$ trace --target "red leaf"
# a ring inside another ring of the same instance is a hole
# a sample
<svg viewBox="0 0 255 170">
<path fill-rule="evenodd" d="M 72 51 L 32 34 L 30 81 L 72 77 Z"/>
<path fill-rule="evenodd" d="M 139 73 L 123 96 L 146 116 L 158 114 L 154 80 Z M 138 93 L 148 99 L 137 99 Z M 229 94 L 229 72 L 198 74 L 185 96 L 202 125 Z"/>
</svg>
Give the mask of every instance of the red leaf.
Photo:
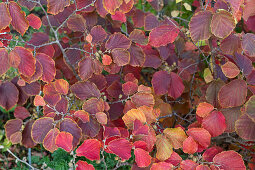
<svg viewBox="0 0 255 170">
<path fill-rule="evenodd" d="M 122 90 L 125 95 L 133 95 L 136 91 L 137 93 L 138 87 L 138 85 L 136 83 L 129 81 L 125 83 L 122 85 Z"/>
<path fill-rule="evenodd" d="M 86 29 L 86 21 L 83 17 L 82 15 L 76 14 L 74 15 L 73 15 L 68 19 L 67 24 L 68 28 L 71 29 L 71 30 L 76 32 L 77 31 L 84 32 Z"/>
<path fill-rule="evenodd" d="M 170 159 L 169 157 L 166 161 L 165 159 L 165 162 L 173 164 L 174 166 L 178 166 L 182 160 L 182 159 L 179 155 L 179 154 L 173 151 L 173 152 L 170 157 Z"/>
<path fill-rule="evenodd" d="M 190 128 L 189 130 L 188 128 L 187 134 L 193 138 L 197 143 L 206 148 L 210 145 L 211 141 L 211 136 L 210 134 L 206 129 L 202 128 Z"/>
<path fill-rule="evenodd" d="M 105 45 L 106 49 L 111 49 L 111 50 L 116 48 L 120 48 L 127 49 L 130 47 L 131 43 L 131 41 L 124 35 L 120 33 L 114 33 L 114 34 L 110 36 Z"/>
<path fill-rule="evenodd" d="M 148 151 L 147 145 L 146 142 L 142 141 L 135 141 L 133 144 L 134 149 L 135 148 L 139 148 L 142 149 L 146 151 Z"/>
<path fill-rule="evenodd" d="M 56 138 L 60 132 L 57 128 L 53 128 L 55 129 L 52 129 L 48 132 L 43 141 L 43 146 L 44 148 L 52 153 L 59 148 L 58 147 L 57 145 L 56 147 Z"/>
<path fill-rule="evenodd" d="M 70 0 L 57 0 L 59 1 L 51 0 L 47 0 L 48 4 L 47 2 L 47 10 L 48 8 L 47 12 L 51 14 L 55 15 L 63 11 L 65 7 L 70 5 Z"/>
<path fill-rule="evenodd" d="M 42 24 L 41 19 L 37 16 L 33 14 L 31 14 L 27 16 L 27 19 L 29 23 L 29 26 L 33 27 L 33 28 L 38 30 L 41 26 Z"/>
<path fill-rule="evenodd" d="M 23 47 L 17 46 L 13 49 L 12 53 L 19 58 L 20 58 L 20 62 L 18 66 L 19 73 L 25 75 L 23 76 L 31 77 L 35 72 L 35 65 L 36 61 L 33 56 L 31 52 Z"/>
<path fill-rule="evenodd" d="M 116 10 L 118 9 L 116 8 L 119 8 L 123 2 L 123 0 L 103 0 L 103 6 L 107 12 L 108 11 L 110 14 L 114 15 Z"/>
<path fill-rule="evenodd" d="M 135 135 L 148 135 L 149 129 L 150 128 L 146 125 L 143 125 L 137 118 L 134 122 L 134 125 L 132 134 Z"/>
<path fill-rule="evenodd" d="M 163 25 L 158 27 L 157 27 L 152 30 L 149 35 L 149 42 L 151 46 L 157 47 L 164 46 L 170 43 L 173 43 L 177 37 L 179 33 L 179 29 L 177 28 L 173 25 Z"/>
<path fill-rule="evenodd" d="M 37 61 L 35 65 L 36 66 L 35 71 L 35 73 L 30 77 L 25 76 L 21 74 L 22 75 L 20 75 L 22 79 L 26 81 L 28 83 L 32 83 L 36 81 L 40 78 L 41 78 L 42 74 L 43 74 L 42 65 Z"/>
<path fill-rule="evenodd" d="M 6 49 L 2 48 L 0 48 L 0 75 L 5 74 L 8 70 L 10 67 L 8 53 Z"/>
<path fill-rule="evenodd" d="M 208 131 L 209 131 L 212 137 L 215 137 L 220 135 L 225 131 L 226 127 L 225 118 L 223 114 L 221 112 L 217 111 L 213 111 L 209 116 L 205 117 L 202 121 L 202 127 L 206 129 Z"/>
<path fill-rule="evenodd" d="M 213 158 L 213 162 L 216 164 L 220 165 L 220 168 L 223 168 L 225 170 L 231 170 L 236 169 L 245 170 L 246 168 L 246 166 L 245 166 L 241 155 L 234 151 L 230 150 L 231 151 L 224 151 L 218 154 Z"/>
<path fill-rule="evenodd" d="M 221 42 L 220 47 L 220 48 L 223 52 L 223 53 L 232 55 L 237 51 L 241 44 L 240 38 L 236 35 L 234 34 L 232 34 L 230 35 Z"/>
<path fill-rule="evenodd" d="M 212 12 L 210 11 L 203 11 L 196 13 L 191 19 L 189 25 L 189 29 L 191 36 L 192 39 L 195 43 L 199 41 L 200 40 L 205 40 L 209 39 L 211 35 L 210 28 L 211 20 L 212 16 Z"/>
<path fill-rule="evenodd" d="M 211 25 L 211 31 L 216 37 L 223 38 L 223 39 L 227 37 L 227 36 L 231 34 L 231 33 L 235 27 L 235 22 L 234 18 L 231 13 L 225 10 L 220 10 L 220 11 L 214 14 L 212 18 Z"/>
<path fill-rule="evenodd" d="M 12 82 L 7 81 L 3 83 L 0 86 L 0 107 L 1 105 L 4 109 L 9 110 L 17 104 L 19 97 L 18 99 L 19 95 L 19 92 L 17 88 Z"/>
<path fill-rule="evenodd" d="M 52 58 L 53 58 L 54 54 L 55 54 L 55 50 L 53 46 L 54 45 L 46 45 L 42 47 L 40 47 L 37 51 L 38 53 L 42 53 L 46 54 Z"/>
<path fill-rule="evenodd" d="M 13 28 L 17 31 L 23 36 L 28 28 L 29 26 L 29 24 L 26 18 L 25 17 L 25 12 L 21 10 L 21 7 L 15 2 L 11 1 L 9 4 L 9 11 L 12 18 L 11 25 L 12 23 Z"/>
<path fill-rule="evenodd" d="M 212 110 L 213 112 L 214 108 L 211 104 L 204 102 L 203 103 L 199 103 L 199 105 L 197 107 L 196 114 L 200 117 L 207 117 L 211 112 Z"/>
<path fill-rule="evenodd" d="M 101 145 L 100 141 L 99 141 L 96 139 L 88 139 L 86 140 L 80 145 L 76 151 L 77 156 L 83 156 L 90 160 L 100 160 L 100 151 Z"/>
<path fill-rule="evenodd" d="M 83 82 L 79 82 L 71 86 L 71 90 L 75 95 L 77 97 L 82 100 L 85 100 L 92 97 L 101 97 L 100 92 L 94 83 L 88 82 L 90 81 L 87 81 Z"/>
<path fill-rule="evenodd" d="M 7 4 L 6 6 L 5 2 L 1 2 L 0 5 L 0 14 L 1 12 L 0 21 L 0 30 L 2 30 L 9 26 L 9 23 L 10 25 L 12 19 L 9 12 L 7 8 Z"/>
<path fill-rule="evenodd" d="M 235 78 L 240 72 L 240 71 L 236 65 L 232 62 L 229 61 L 227 62 L 221 66 L 222 71 L 226 77 L 231 78 Z"/>
<path fill-rule="evenodd" d="M 15 118 L 19 118 L 19 119 L 23 120 L 30 116 L 30 114 L 26 108 L 25 107 L 17 106 L 15 109 L 14 114 Z"/>
<path fill-rule="evenodd" d="M 245 102 L 247 94 L 247 86 L 245 81 L 240 79 L 236 79 L 225 85 L 219 90 L 218 97 L 220 105 L 224 108 L 234 107 L 242 105 Z"/>
<path fill-rule="evenodd" d="M 134 151 L 135 158 L 136 164 L 137 162 L 138 167 L 148 167 L 150 165 L 151 161 L 151 156 L 148 154 L 150 153 L 142 149 L 138 148 L 137 147 Z"/>
<path fill-rule="evenodd" d="M 196 141 L 190 136 L 183 142 L 183 152 L 185 153 L 192 154 L 196 153 L 198 149 L 198 145 Z"/>
<path fill-rule="evenodd" d="M 52 81 L 55 77 L 56 73 L 55 62 L 51 57 L 43 53 L 37 53 L 36 58 L 40 63 L 42 66 L 43 71 L 42 78 L 43 81 L 48 83 Z"/>
<path fill-rule="evenodd" d="M 210 170 L 212 169 L 207 166 L 209 165 L 198 165 L 196 168 L 196 170 Z"/>
<path fill-rule="evenodd" d="M 83 110 L 77 110 L 76 112 L 75 110 L 74 116 L 80 119 L 80 121 L 81 119 L 83 123 L 89 122 L 89 116 L 88 112 L 86 112 Z"/>
<path fill-rule="evenodd" d="M 110 142 L 109 141 L 108 148 L 109 149 L 111 149 L 109 150 L 120 157 L 120 158 L 124 160 L 128 160 L 131 156 L 131 154 L 132 144 L 127 140 L 123 138 L 118 138 L 120 139 L 116 139 Z"/>
<path fill-rule="evenodd" d="M 153 163 L 150 169 L 151 170 L 170 170 L 174 168 L 172 164 L 170 163 L 162 162 L 158 162 L 160 163 Z"/>
<path fill-rule="evenodd" d="M 85 161 L 80 160 L 75 164 L 77 165 L 76 170 L 94 170 L 96 169 L 92 166 L 94 165 L 89 164 Z"/>
<path fill-rule="evenodd" d="M 64 119 L 60 124 L 59 129 L 62 133 L 62 131 L 70 133 L 73 137 L 72 144 L 74 149 L 77 145 L 78 145 L 82 136 L 82 131 L 81 129 L 75 121 L 69 118 L 64 118 Z"/>
<path fill-rule="evenodd" d="M 113 20 L 120 21 L 123 23 L 124 22 L 126 22 L 126 15 L 123 13 L 119 11 L 116 11 L 114 15 L 111 15 L 111 17 Z"/>
<path fill-rule="evenodd" d="M 60 132 L 56 137 L 55 142 L 56 140 L 56 146 L 61 148 L 68 152 L 70 152 L 73 148 L 72 141 L 73 143 L 73 138 L 72 134 L 71 134 L 67 132 Z"/>
<path fill-rule="evenodd" d="M 215 155 L 223 151 L 224 150 L 220 147 L 215 146 L 210 148 L 209 148 L 204 152 L 202 156 L 203 156 L 203 159 L 209 162 L 212 162 Z"/>
<path fill-rule="evenodd" d="M 50 83 L 45 85 L 43 88 L 44 97 L 44 101 L 50 104 L 50 105 L 55 106 L 61 99 L 61 95 L 56 91 L 55 84 L 54 82 L 50 82 Z"/>
<path fill-rule="evenodd" d="M 185 170 L 195 170 L 198 165 L 198 164 L 191 160 L 183 160 L 180 165 L 180 169 L 181 168 Z"/>
<path fill-rule="evenodd" d="M 255 2 L 254 0 L 247 0 L 244 7 L 243 12 L 243 18 L 246 22 L 247 21 L 249 17 L 255 15 L 255 12 L 253 6 L 254 8 Z"/>
<path fill-rule="evenodd" d="M 92 2 L 95 2 L 92 0 L 85 0 L 87 1 L 82 0 L 78 0 L 76 1 L 77 5 L 78 10 L 79 9 L 84 8 L 81 10 L 87 13 L 92 12 L 93 12 L 95 8 Z"/>
<path fill-rule="evenodd" d="M 172 72 L 169 74 L 165 71 L 159 71 L 154 74 L 152 79 L 152 83 L 154 90 L 157 95 L 162 95 L 168 92 L 168 95 L 174 98 L 175 99 L 179 97 L 180 97 L 184 90 L 184 88 L 185 88 L 181 79 L 176 73 Z"/>
</svg>

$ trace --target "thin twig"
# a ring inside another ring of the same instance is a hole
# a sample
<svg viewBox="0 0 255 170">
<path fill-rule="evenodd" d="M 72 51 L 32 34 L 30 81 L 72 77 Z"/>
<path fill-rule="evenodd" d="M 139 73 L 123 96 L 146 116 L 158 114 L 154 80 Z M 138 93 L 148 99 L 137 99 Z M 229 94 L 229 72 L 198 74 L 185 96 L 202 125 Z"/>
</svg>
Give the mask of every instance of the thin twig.
<svg viewBox="0 0 255 170">
<path fill-rule="evenodd" d="M 33 170 L 40 170 L 36 168 L 35 168 L 31 165 L 25 161 L 23 160 L 22 160 L 16 156 L 13 152 L 8 149 L 6 150 L 14 157 L 15 157 L 16 160 L 25 164 Z"/>
</svg>

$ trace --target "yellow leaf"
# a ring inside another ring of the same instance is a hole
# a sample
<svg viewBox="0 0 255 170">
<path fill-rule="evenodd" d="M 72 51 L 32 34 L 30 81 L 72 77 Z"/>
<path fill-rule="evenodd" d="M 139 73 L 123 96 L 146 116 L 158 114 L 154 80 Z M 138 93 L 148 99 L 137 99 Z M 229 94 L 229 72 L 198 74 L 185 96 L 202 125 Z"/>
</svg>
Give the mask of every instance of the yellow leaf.
<svg viewBox="0 0 255 170">
<path fill-rule="evenodd" d="M 206 83 L 211 83 L 209 82 L 213 81 L 213 77 L 209 68 L 206 68 L 204 71 L 204 79 Z"/>
<path fill-rule="evenodd" d="M 183 4 L 186 10 L 191 11 L 192 11 L 191 6 L 187 3 L 185 3 Z"/>
<path fill-rule="evenodd" d="M 178 3 L 182 1 L 183 0 L 176 0 L 176 3 Z"/>
<path fill-rule="evenodd" d="M 176 17 L 181 13 L 177 10 L 173 10 L 171 13 L 172 18 L 173 17 Z"/>
<path fill-rule="evenodd" d="M 176 127 L 178 128 L 166 128 L 163 133 L 165 134 L 170 141 L 172 145 L 175 148 L 173 149 L 177 149 L 182 148 L 184 140 L 188 137 L 187 136 L 183 129 L 180 127 Z"/>
<path fill-rule="evenodd" d="M 164 161 L 170 157 L 173 151 L 173 147 L 172 147 L 171 143 L 167 137 L 166 139 L 166 136 L 162 134 L 158 134 L 160 135 L 157 135 L 156 140 L 156 147 L 157 149 L 156 158 L 160 160 L 160 161 Z"/>
</svg>

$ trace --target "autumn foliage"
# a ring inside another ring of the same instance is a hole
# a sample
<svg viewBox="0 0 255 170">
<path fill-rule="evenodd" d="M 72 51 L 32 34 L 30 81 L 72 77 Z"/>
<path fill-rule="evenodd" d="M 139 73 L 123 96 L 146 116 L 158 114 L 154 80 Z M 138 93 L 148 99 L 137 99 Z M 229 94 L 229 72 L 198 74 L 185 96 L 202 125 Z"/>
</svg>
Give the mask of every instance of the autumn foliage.
<svg viewBox="0 0 255 170">
<path fill-rule="evenodd" d="M 134 160 L 131 165 L 133 169 L 146 168 L 153 170 L 184 169 L 208 169 L 241 170 L 247 167 L 254 168 L 255 118 L 255 0 L 240 0 L 194 1 L 192 5 L 193 14 L 186 26 L 177 18 L 160 13 L 165 4 L 163 0 L 120 0 L 19 0 L 18 2 L 10 1 L 0 3 L 0 73 L 1 77 L 0 90 L 0 106 L 7 111 L 14 108 L 13 119 L 8 120 L 4 125 L 6 138 L 14 144 L 22 145 L 27 148 L 33 148 L 40 144 L 51 154 L 60 147 L 76 157 L 76 170 L 94 169 L 93 165 L 87 163 L 84 158 L 93 161 L 104 161 L 103 152 L 114 154 L 120 161 L 120 165 L 134 156 Z M 26 14 L 22 9 L 26 8 L 31 11 L 37 6 L 43 11 L 39 17 L 36 13 Z M 224 138 L 236 138 L 229 147 L 223 147 Z M 154 13 L 138 7 L 147 4 L 153 9 Z M 245 156 L 239 149 L 247 149 Z M 31 35 L 30 39 L 22 39 L 27 35 Z"/>
</svg>

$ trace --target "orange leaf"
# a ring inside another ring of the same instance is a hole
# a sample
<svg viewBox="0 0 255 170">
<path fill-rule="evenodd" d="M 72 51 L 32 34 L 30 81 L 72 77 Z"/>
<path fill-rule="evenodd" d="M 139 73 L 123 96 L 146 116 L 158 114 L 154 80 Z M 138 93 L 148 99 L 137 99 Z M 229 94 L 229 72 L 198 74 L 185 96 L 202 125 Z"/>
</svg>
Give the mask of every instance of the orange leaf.
<svg viewBox="0 0 255 170">
<path fill-rule="evenodd" d="M 137 119 L 143 123 L 147 122 L 146 121 L 146 118 L 143 112 L 137 109 L 132 109 L 128 111 L 122 118 L 126 126 L 130 129 L 134 128 L 133 127 L 133 122 Z"/>
<path fill-rule="evenodd" d="M 235 78 L 240 72 L 239 68 L 233 63 L 229 61 L 227 62 L 221 66 L 222 71 L 226 77 L 231 78 Z"/>
<path fill-rule="evenodd" d="M 200 117 L 204 117 L 208 116 L 211 112 L 211 110 L 212 112 L 214 108 L 211 104 L 204 102 L 203 103 L 199 103 L 198 107 L 197 108 L 196 114 Z"/>
<path fill-rule="evenodd" d="M 34 105 L 37 106 L 45 106 L 46 104 L 42 96 L 36 95 L 34 99 Z"/>
<path fill-rule="evenodd" d="M 103 125 L 107 124 L 107 115 L 103 112 L 98 112 L 97 114 L 96 112 L 96 117 L 98 122 Z"/>
<path fill-rule="evenodd" d="M 69 84 L 66 80 L 62 79 L 58 79 L 54 82 L 56 91 L 62 94 L 67 95 L 68 93 L 69 88 Z"/>
<path fill-rule="evenodd" d="M 112 59 L 109 55 L 105 54 L 104 54 L 102 58 L 102 61 L 103 65 L 110 65 L 112 63 Z"/>
</svg>

